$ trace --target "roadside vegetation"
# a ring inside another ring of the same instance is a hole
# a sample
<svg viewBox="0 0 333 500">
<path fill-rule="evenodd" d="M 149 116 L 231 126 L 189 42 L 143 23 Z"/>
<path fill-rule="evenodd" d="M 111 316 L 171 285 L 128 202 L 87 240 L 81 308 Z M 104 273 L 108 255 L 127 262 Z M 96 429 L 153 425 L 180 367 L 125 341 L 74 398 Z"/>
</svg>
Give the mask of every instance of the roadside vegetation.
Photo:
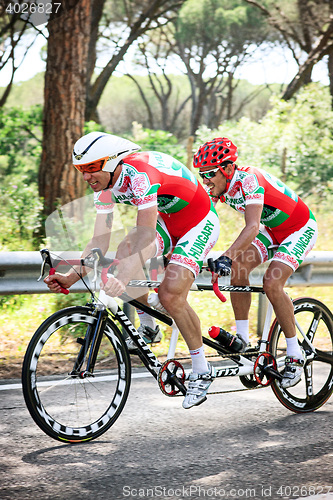
<svg viewBox="0 0 333 500">
<path fill-rule="evenodd" d="M 264 168 L 285 181 L 302 196 L 316 215 L 319 225 L 319 237 L 315 250 L 330 250 L 333 241 L 332 214 L 333 188 L 333 113 L 330 108 L 330 96 L 327 88 L 313 83 L 300 91 L 294 101 L 283 102 L 273 95 L 265 104 L 267 111 L 259 121 L 252 119 L 250 111 L 237 121 L 226 121 L 215 130 L 200 126 L 192 147 L 192 154 L 201 143 L 215 136 L 228 136 L 239 146 L 239 164 Z M 42 103 L 35 102 L 27 107 L 16 107 L 11 104 L 0 109 L 0 210 L 1 216 L 0 251 L 37 251 L 47 244 L 44 235 L 43 201 L 38 195 L 38 172 L 41 150 L 42 122 Z M 0 377 L 18 376 L 26 346 L 37 326 L 54 311 L 69 304 L 84 303 L 86 295 L 71 294 L 67 297 L 46 295 L 0 296 L 1 317 L 0 364 Z M 122 134 L 140 144 L 143 150 L 154 149 L 169 153 L 185 163 L 189 162 L 187 138 L 181 138 L 162 130 L 147 129 L 137 122 L 122 123 Z M 190 302 L 202 320 L 203 333 L 213 324 L 221 325 L 233 332 L 234 325 L 230 302 L 223 306 L 208 293 L 192 292 Z M 242 217 L 220 203 L 218 207 L 220 218 L 221 234 L 215 249 L 223 250 L 232 242 L 242 227 Z M 86 131 L 101 128 L 108 132 L 117 133 L 109 119 L 114 101 L 113 97 L 101 107 L 101 125 L 91 122 L 86 123 Z M 333 292 L 328 288 L 294 289 L 290 291 L 292 296 L 312 295 L 333 308 Z M 165 353 L 170 329 L 164 328 L 165 338 L 156 348 L 159 354 Z M 252 332 L 255 339 L 256 321 L 256 298 L 254 298 L 251 316 Z M 179 344 L 181 351 L 187 351 L 182 340 Z M 24 95 L 24 83 L 18 89 Z M 114 117 L 120 112 L 120 107 L 114 111 Z M 124 95 L 119 95 L 118 102 L 122 102 Z"/>
</svg>

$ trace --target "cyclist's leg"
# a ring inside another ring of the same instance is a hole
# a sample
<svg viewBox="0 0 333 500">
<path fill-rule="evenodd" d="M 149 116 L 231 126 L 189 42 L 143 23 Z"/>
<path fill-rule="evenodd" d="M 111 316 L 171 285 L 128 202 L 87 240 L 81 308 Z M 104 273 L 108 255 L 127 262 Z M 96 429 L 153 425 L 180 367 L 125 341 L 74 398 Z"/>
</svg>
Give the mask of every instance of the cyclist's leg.
<svg viewBox="0 0 333 500">
<path fill-rule="evenodd" d="M 159 342 L 162 338 L 162 334 L 159 327 L 156 323 L 155 319 L 147 313 L 137 308 L 136 309 L 140 323 L 138 330 L 146 342 L 147 343 Z M 155 239 L 156 251 L 154 257 L 167 254 L 172 249 L 173 243 L 172 238 L 163 220 L 158 216 L 156 231 L 156 241 Z M 136 297 L 134 298 L 146 306 L 149 306 L 148 301 L 149 292 Z M 133 341 L 128 337 L 126 340 L 127 346 L 130 351 L 136 351 L 137 349 Z M 147 279 L 142 269 L 142 274 L 141 279 Z M 123 244 L 124 251 L 126 252 L 127 248 Z M 122 257 L 117 255 L 118 259 Z"/>
<path fill-rule="evenodd" d="M 291 300 L 285 292 L 284 289 L 285 284 L 288 279 L 293 273 L 293 269 L 287 265 L 279 261 L 273 259 L 265 273 L 263 280 L 263 287 L 267 296 L 267 297 L 272 304 L 275 314 L 280 325 L 285 334 L 286 337 L 290 338 L 296 335 L 294 315 L 294 309 Z"/>
<path fill-rule="evenodd" d="M 284 378 L 280 384 L 284 387 L 290 387 L 297 384 L 300 381 L 303 369 L 305 354 L 298 342 L 296 333 L 294 312 L 294 308 L 292 302 L 283 289 L 287 280 L 302 262 L 307 254 L 314 246 L 317 236 L 317 225 L 312 213 L 306 225 L 292 233 L 285 238 L 275 252 L 272 261 L 265 274 L 264 279 L 264 289 L 268 298 L 271 302 L 278 321 L 286 337 L 287 349 L 286 366 L 284 372 Z"/>
<path fill-rule="evenodd" d="M 177 242 L 172 254 L 169 265 L 167 266 L 165 277 L 159 289 L 159 296 L 162 304 L 174 319 L 188 345 L 189 349 L 196 349 L 202 346 L 202 338 L 199 318 L 187 302 L 187 296 L 194 280 L 200 271 L 204 260 L 206 256 L 216 243 L 219 233 L 219 227 L 217 215 L 215 210 L 211 210 L 196 227 L 191 229 L 182 236 Z"/>
<path fill-rule="evenodd" d="M 166 269 L 166 275 L 159 289 L 159 296 L 162 304 L 174 319 L 189 348 L 192 360 L 192 371 L 186 395 L 183 404 L 183 408 L 190 408 L 205 401 L 208 389 L 215 376 L 215 369 L 207 363 L 204 353 L 200 322 L 197 315 L 187 302 L 187 296 L 193 282 L 200 270 L 203 262 L 208 253 L 216 243 L 219 233 L 219 227 L 218 218 L 215 210 L 211 210 L 196 227 L 191 229 L 180 238 L 175 247 L 169 264 Z"/>
<path fill-rule="evenodd" d="M 248 285 L 250 272 L 256 267 L 262 263 L 262 259 L 256 247 L 250 244 L 250 247 L 237 258 L 233 260 L 231 278 L 231 284 L 235 286 Z M 251 293 L 244 293 L 240 294 L 235 292 L 230 294 L 232 304 L 236 320 L 247 320 L 251 302 Z"/>
<path fill-rule="evenodd" d="M 267 247 L 273 243 L 269 235 L 265 233 L 263 225 L 258 236 L 246 251 L 233 260 L 231 279 L 231 284 L 235 286 L 248 285 L 250 272 L 268 258 L 268 252 Z M 244 341 L 247 345 L 249 342 L 249 312 L 251 304 L 251 293 L 231 293 L 230 296 L 236 323 L 236 332 Z"/>
<path fill-rule="evenodd" d="M 296 333 L 294 315 L 294 309 L 291 301 L 284 291 L 284 287 L 287 280 L 299 266 L 303 261 L 306 256 L 313 247 L 317 238 L 317 225 L 312 213 L 309 221 L 301 228 L 288 235 L 280 244 L 278 248 L 274 250 L 274 254 L 271 262 L 264 276 L 264 289 L 268 298 L 272 304 L 277 318 L 284 333 L 287 338 L 295 337 Z"/>
</svg>

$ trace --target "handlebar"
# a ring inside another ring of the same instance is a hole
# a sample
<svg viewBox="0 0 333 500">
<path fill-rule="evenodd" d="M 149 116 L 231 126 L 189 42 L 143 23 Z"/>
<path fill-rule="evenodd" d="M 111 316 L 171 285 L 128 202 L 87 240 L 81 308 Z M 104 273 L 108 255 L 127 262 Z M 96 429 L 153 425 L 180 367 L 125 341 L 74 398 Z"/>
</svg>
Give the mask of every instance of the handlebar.
<svg viewBox="0 0 333 500">
<path fill-rule="evenodd" d="M 51 255 L 49 249 L 42 249 L 40 252 L 42 257 L 41 272 L 40 276 L 37 281 L 41 280 L 44 274 L 46 265 L 50 266 L 49 275 L 53 276 L 55 274 L 58 267 L 62 265 L 79 265 L 83 267 L 88 267 L 94 269 L 95 274 L 93 279 L 97 279 L 97 269 L 99 265 L 103 267 L 101 275 L 102 282 L 105 284 L 107 280 L 107 274 L 110 268 L 117 265 L 120 262 L 116 259 L 105 258 L 100 248 L 93 248 L 88 256 L 84 258 L 78 259 L 58 260 L 52 261 Z M 69 294 L 69 290 L 60 285 L 62 294 Z"/>
<path fill-rule="evenodd" d="M 226 302 L 227 299 L 226 298 L 219 289 L 218 282 L 219 281 L 215 281 L 213 284 L 213 290 L 215 294 L 222 302 Z"/>
<path fill-rule="evenodd" d="M 67 289 L 61 286 L 57 280 L 56 279 L 57 284 L 59 284 L 61 289 L 61 293 L 64 293 L 62 294 L 68 295 L 69 293 L 69 289 Z M 50 267 L 49 275 L 54 275 L 56 271 L 56 269 L 52 267 L 51 269 Z"/>
<path fill-rule="evenodd" d="M 83 267 L 88 267 L 94 269 L 94 276 L 93 281 L 97 279 L 97 272 L 98 266 L 102 266 L 101 279 L 104 285 L 108 279 L 107 275 L 110 269 L 111 268 L 116 266 L 119 264 L 119 260 L 105 257 L 100 248 L 92 248 L 90 254 L 84 258 L 78 259 L 58 260 L 52 261 L 51 255 L 49 249 L 42 249 L 40 252 L 42 257 L 41 272 L 40 276 L 37 281 L 41 280 L 44 274 L 46 265 L 50 266 L 49 275 L 53 276 L 55 274 L 58 267 L 62 265 L 79 265 Z M 217 280 L 213 285 L 213 290 L 215 294 L 222 302 L 226 302 L 226 298 L 219 289 L 218 282 Z M 61 286 L 61 293 L 68 295 L 69 290 Z"/>
</svg>

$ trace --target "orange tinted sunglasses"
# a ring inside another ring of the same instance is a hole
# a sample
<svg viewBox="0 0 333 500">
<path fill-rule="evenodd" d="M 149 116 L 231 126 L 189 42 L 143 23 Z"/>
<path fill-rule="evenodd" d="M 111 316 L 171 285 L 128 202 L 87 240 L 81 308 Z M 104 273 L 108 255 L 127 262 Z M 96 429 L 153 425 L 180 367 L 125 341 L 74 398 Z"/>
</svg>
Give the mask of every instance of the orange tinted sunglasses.
<svg viewBox="0 0 333 500">
<path fill-rule="evenodd" d="M 110 157 L 108 156 L 106 157 L 98 160 L 94 162 L 78 165 L 73 164 L 75 165 L 74 166 L 79 172 L 84 173 L 92 173 L 103 170 L 107 161 L 108 161 Z"/>
</svg>

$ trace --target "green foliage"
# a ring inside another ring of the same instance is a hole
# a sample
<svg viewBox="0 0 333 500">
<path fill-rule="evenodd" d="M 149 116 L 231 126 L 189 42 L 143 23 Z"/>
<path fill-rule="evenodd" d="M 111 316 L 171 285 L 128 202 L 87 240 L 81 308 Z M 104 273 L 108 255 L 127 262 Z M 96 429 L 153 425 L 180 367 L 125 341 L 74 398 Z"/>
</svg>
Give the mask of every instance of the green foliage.
<svg viewBox="0 0 333 500">
<path fill-rule="evenodd" d="M 16 107 L 18 102 L 22 108 L 26 110 L 33 106 L 43 104 L 44 74 L 43 72 L 38 73 L 28 80 L 20 82 L 14 84 L 8 97 L 5 107 L 10 108 Z M 1 89 L 2 91 L 5 89 Z"/>
<path fill-rule="evenodd" d="M 328 198 L 329 193 L 333 194 L 333 114 L 330 104 L 330 96 L 328 90 L 317 84 L 311 84 L 301 90 L 293 101 L 285 102 L 274 97 L 271 102 L 272 107 L 260 123 L 252 122 L 248 118 L 243 118 L 237 122 L 226 122 L 217 129 L 213 131 L 203 127 L 199 130 L 196 146 L 215 136 L 226 136 L 235 142 L 239 150 L 239 164 L 244 165 L 248 164 L 270 170 L 274 174 L 286 181 L 302 196 L 312 196 L 315 201 L 323 200 L 323 197 Z"/>
<path fill-rule="evenodd" d="M 97 131 L 101 131 L 106 132 L 105 127 L 100 124 L 95 122 L 96 121 L 88 121 L 90 122 L 86 122 L 84 126 L 83 134 L 87 134 L 91 132 Z"/>
<path fill-rule="evenodd" d="M 282 101 L 276 103 L 273 109 L 264 120 L 262 124 L 268 132 L 279 134 L 276 141 L 278 146 L 275 150 L 275 156 L 285 148 L 286 160 L 286 178 L 296 183 L 302 195 L 313 195 L 320 198 L 328 191 L 332 191 L 333 185 L 332 181 L 333 175 L 333 114 L 331 107 L 330 95 L 327 90 L 318 85 L 313 84 L 302 89 L 297 96 L 295 101 L 286 103 Z"/>
<path fill-rule="evenodd" d="M 0 167 L 0 178 L 6 176 L 15 174 L 26 175 L 29 182 L 37 182 L 37 162 L 41 153 L 42 123 L 42 109 L 40 105 L 35 105 L 26 110 L 20 107 L 0 109 L 0 157 L 2 160 Z"/>
<path fill-rule="evenodd" d="M 139 144 L 143 150 L 159 151 L 170 155 L 182 162 L 186 164 L 186 150 L 180 143 L 179 145 L 177 138 L 169 132 L 162 130 L 152 130 L 147 128 L 143 128 L 141 124 L 135 122 L 133 123 L 132 136 L 130 139 Z"/>
<path fill-rule="evenodd" d="M 244 51 L 244 42 L 255 43 L 260 40 L 260 35 L 264 20 L 257 9 L 245 4 L 242 0 L 187 0 L 181 9 L 176 23 L 177 31 L 175 35 L 178 41 L 190 48 L 196 46 L 209 47 L 215 47 L 216 50 L 219 45 L 228 45 L 228 51 L 235 50 L 237 45 L 240 51 Z M 230 42 L 234 46 L 231 50 Z M 203 48 L 203 56 L 205 51 Z"/>
<path fill-rule="evenodd" d="M 25 110 L 21 108 L 0 108 L 0 201 L 1 223 L 0 250 L 34 250 L 36 244 L 35 237 L 41 225 L 42 202 L 38 195 L 38 187 L 37 183 L 39 158 L 41 153 L 41 138 L 42 108 L 38 105 Z"/>
<path fill-rule="evenodd" d="M 35 237 L 41 225 L 42 202 L 38 195 L 37 185 L 34 183 L 29 183 L 26 176 L 21 177 L 17 175 L 4 179 L 0 187 L 0 202 L 1 222 L 0 245 L 0 251 L 36 250 L 37 241 Z"/>
</svg>

